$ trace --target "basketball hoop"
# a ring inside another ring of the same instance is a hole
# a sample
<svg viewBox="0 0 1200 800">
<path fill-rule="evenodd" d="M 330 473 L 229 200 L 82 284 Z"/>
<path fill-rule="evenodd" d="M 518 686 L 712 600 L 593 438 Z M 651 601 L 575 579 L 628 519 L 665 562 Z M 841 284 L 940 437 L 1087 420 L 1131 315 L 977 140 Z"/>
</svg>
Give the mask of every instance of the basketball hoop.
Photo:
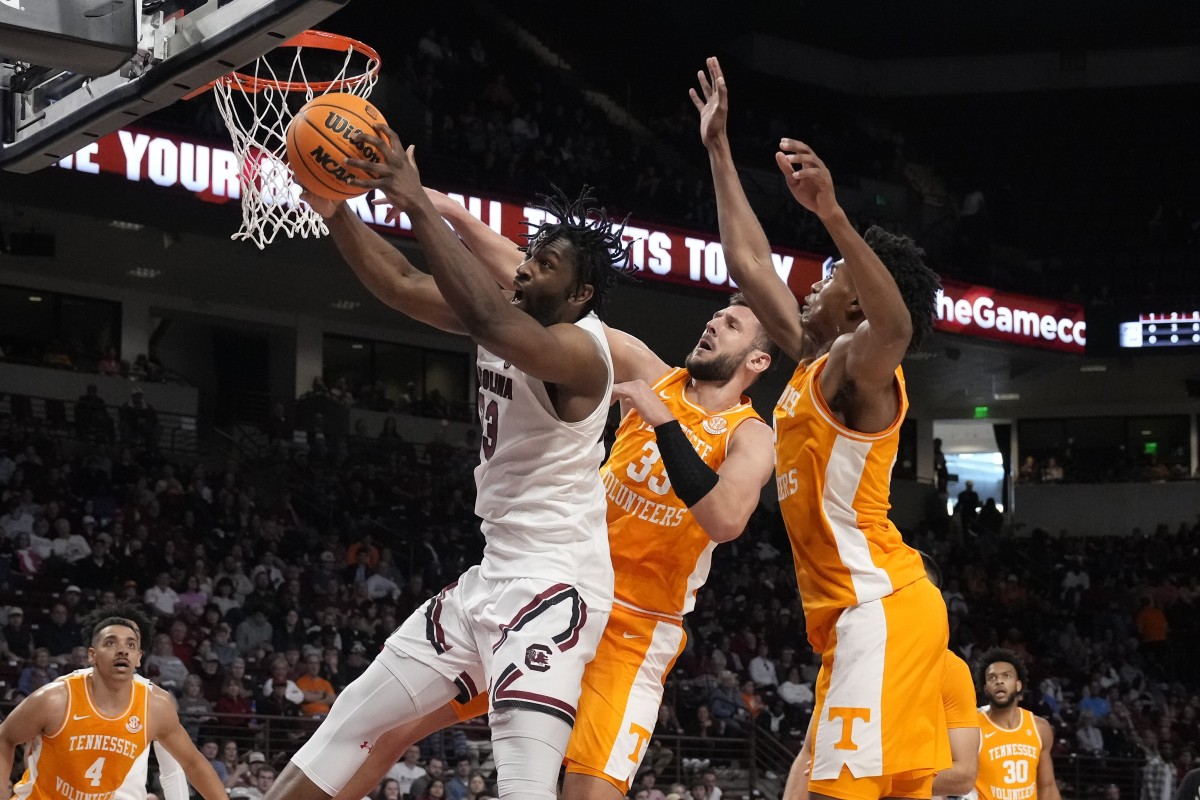
<svg viewBox="0 0 1200 800">
<path fill-rule="evenodd" d="M 244 71 L 231 72 L 211 84 L 219 111 L 232 138 L 234 152 L 241 168 L 240 182 L 243 217 L 241 228 L 230 238 L 253 241 L 261 250 L 281 232 L 290 237 L 319 237 L 329 233 L 322 218 L 298 198 L 302 189 L 294 180 L 285 159 L 286 131 L 296 109 L 316 96 L 330 92 L 347 92 L 367 98 L 378 80 L 381 61 L 378 52 L 361 42 L 338 34 L 308 30 L 288 40 L 273 51 L 259 58 Z M 295 50 L 290 60 L 282 52 L 287 47 Z"/>
</svg>

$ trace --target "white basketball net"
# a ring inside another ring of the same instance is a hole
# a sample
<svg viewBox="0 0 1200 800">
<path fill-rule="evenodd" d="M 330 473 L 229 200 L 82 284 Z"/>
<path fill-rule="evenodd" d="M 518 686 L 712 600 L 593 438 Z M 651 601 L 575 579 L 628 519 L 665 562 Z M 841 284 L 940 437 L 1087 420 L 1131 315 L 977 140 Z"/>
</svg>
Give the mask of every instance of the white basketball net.
<svg viewBox="0 0 1200 800">
<path fill-rule="evenodd" d="M 303 188 L 294 181 L 292 172 L 286 162 L 286 131 L 293 115 L 288 98 L 298 107 L 295 95 L 302 94 L 305 103 L 317 95 L 333 91 L 351 93 L 367 98 L 378 80 L 378 60 L 351 48 L 347 49 L 340 71 L 333 77 L 323 75 L 310 80 L 305 70 L 303 46 L 297 46 L 289 68 L 276 70 L 263 56 L 239 74 L 255 79 L 250 83 L 233 75 L 216 81 L 213 89 L 219 111 L 232 137 L 233 149 L 241 168 L 240 184 L 243 225 L 230 238 L 237 240 L 250 240 L 263 250 L 281 231 L 289 237 L 320 237 L 329 233 L 322 218 L 298 197 Z M 312 84 L 329 86 L 315 92 Z M 327 48 L 310 48 L 325 53 L 330 53 Z"/>
</svg>

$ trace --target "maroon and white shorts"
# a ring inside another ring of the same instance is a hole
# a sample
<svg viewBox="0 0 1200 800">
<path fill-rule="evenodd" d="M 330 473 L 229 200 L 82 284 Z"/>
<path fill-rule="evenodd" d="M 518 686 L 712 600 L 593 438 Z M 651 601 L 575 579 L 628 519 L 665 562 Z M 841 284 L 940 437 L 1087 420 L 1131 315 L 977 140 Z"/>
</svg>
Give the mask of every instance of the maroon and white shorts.
<svg viewBox="0 0 1200 800">
<path fill-rule="evenodd" d="M 610 611 L 589 606 L 574 586 L 559 582 L 530 578 L 491 580 L 484 578 L 476 565 L 413 613 L 387 640 L 388 647 L 421 660 L 456 684 L 462 703 L 484 690 L 490 693 L 490 711 L 520 708 L 544 712 L 573 725 L 585 666 L 593 659 Z"/>
</svg>

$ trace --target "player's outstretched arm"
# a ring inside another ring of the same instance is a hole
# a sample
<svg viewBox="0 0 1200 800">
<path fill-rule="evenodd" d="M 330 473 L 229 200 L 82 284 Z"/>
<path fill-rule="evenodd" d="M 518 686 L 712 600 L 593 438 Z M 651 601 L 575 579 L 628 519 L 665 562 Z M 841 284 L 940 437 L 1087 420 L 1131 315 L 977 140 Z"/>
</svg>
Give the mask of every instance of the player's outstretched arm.
<svg viewBox="0 0 1200 800">
<path fill-rule="evenodd" d="M 981 736 L 979 727 L 963 727 L 948 729 L 952 766 L 936 774 L 933 784 L 932 795 L 944 797 L 966 795 L 973 788 L 977 774 Z"/>
<path fill-rule="evenodd" d="M 718 213 L 719 231 L 727 266 L 747 302 L 776 344 L 793 359 L 799 360 L 803 343 L 803 330 L 797 301 L 788 286 L 775 271 L 769 242 L 744 192 L 734 164 L 726 130 L 728 99 L 726 83 L 717 58 L 709 58 L 707 62 L 708 76 L 703 70 L 698 73 L 703 100 L 694 88 L 689 94 L 700 114 L 701 138 L 709 153 Z"/>
<path fill-rule="evenodd" d="M 376 126 L 379 137 L 358 133 L 355 140 L 370 144 L 381 156 L 380 164 L 349 158 L 345 164 L 377 176 L 370 179 L 351 179 L 353 186 L 381 189 L 396 208 L 407 213 L 429 262 L 431 272 L 441 295 L 476 343 L 535 378 L 567 388 L 571 392 L 582 394 L 600 393 L 609 379 L 598 343 L 584 330 L 573 324 L 544 325 L 512 304 L 507 294 L 500 292 L 490 276 L 442 219 L 423 189 L 411 145 L 406 151 L 395 132 L 385 126 Z M 567 302 L 586 302 L 586 297 L 572 297 Z"/>
<path fill-rule="evenodd" d="M 16 747 L 29 742 L 39 735 L 54 733 L 64 724 L 69 700 L 69 688 L 61 681 L 54 681 L 40 688 L 19 703 L 0 725 L 0 775 L 3 783 L 7 784 L 13 765 Z"/>
<path fill-rule="evenodd" d="M 758 502 L 760 489 L 769 479 L 774 467 L 774 450 L 772 433 L 766 425 L 752 420 L 739 425 L 732 437 L 726 457 L 719 470 L 714 470 L 705 463 L 683 432 L 678 420 L 644 380 L 613 385 L 613 396 L 635 408 L 644 421 L 654 427 L 657 445 L 676 495 L 686 504 L 711 540 L 718 543 L 730 541 L 741 535 Z"/>
<path fill-rule="evenodd" d="M 227 791 L 209 761 L 198 751 L 180 722 L 173 698 L 159 687 L 153 685 L 150 689 L 150 715 L 153 728 L 149 736 L 161 745 L 181 766 L 188 781 L 205 800 L 227 800 Z"/>
<path fill-rule="evenodd" d="M 464 333 L 462 325 L 441 296 L 432 278 L 419 270 L 398 250 L 366 225 L 345 202 L 337 203 L 305 193 L 301 197 L 324 218 L 337 248 L 364 286 L 380 301 L 414 319 L 451 333 Z"/>
<path fill-rule="evenodd" d="M 818 217 L 830 235 L 844 262 L 839 268 L 848 270 L 857 292 L 857 302 L 866 320 L 855 332 L 847 355 L 846 374 L 857 384 L 866 388 L 889 387 L 913 337 L 912 318 L 894 279 L 877 255 L 858 233 L 837 201 L 832 177 L 821 159 L 803 142 L 784 138 L 775 159 L 795 199 Z"/>
<path fill-rule="evenodd" d="M 612 357 L 614 372 L 613 384 L 637 380 L 641 380 L 652 386 L 670 370 L 670 366 L 664 361 L 640 339 L 624 331 L 612 327 L 607 324 L 603 326 Z"/>
<path fill-rule="evenodd" d="M 1042 744 L 1042 748 L 1037 767 L 1037 800 L 1061 800 L 1061 795 L 1055 776 L 1051 752 L 1055 742 L 1054 729 L 1048 721 L 1041 717 L 1035 717 L 1035 721 Z"/>
<path fill-rule="evenodd" d="M 489 273 L 502 288 L 511 290 L 517 266 L 525 260 L 525 254 L 518 245 L 475 217 L 461 205 L 442 192 L 426 187 L 425 192 L 439 213 L 450 223 L 463 242 L 482 263 Z"/>
</svg>

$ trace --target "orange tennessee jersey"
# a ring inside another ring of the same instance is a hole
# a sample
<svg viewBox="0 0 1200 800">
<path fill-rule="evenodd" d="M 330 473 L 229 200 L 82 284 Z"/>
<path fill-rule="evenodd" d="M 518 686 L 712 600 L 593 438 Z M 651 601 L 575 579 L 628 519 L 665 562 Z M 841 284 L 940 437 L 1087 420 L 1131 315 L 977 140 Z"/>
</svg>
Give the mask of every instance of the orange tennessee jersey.
<svg viewBox="0 0 1200 800">
<path fill-rule="evenodd" d="M 1014 730 L 1008 730 L 995 725 L 982 709 L 978 713 L 982 736 L 978 770 L 974 795 L 980 800 L 1028 800 L 1037 796 L 1037 768 L 1044 746 L 1038 731 L 1034 715 L 1026 709 L 1020 709 L 1021 722 Z"/>
<path fill-rule="evenodd" d="M 30 747 L 25 775 L 14 787 L 14 799 L 24 800 L 111 800 L 133 772 L 141 775 L 141 786 L 145 787 L 145 771 L 148 753 L 147 716 L 149 701 L 149 682 L 135 678 L 131 688 L 131 702 L 122 714 L 113 718 L 102 716 L 91 702 L 88 687 L 89 670 L 81 670 L 61 679 L 68 686 L 69 700 L 65 718 L 60 728 L 53 734 L 38 736 Z"/>
<path fill-rule="evenodd" d="M 820 393 L 819 377 L 827 362 L 827 355 L 797 367 L 774 410 L 777 496 L 791 543 L 810 642 L 818 653 L 825 650 L 831 628 L 842 609 L 882 598 L 923 577 L 925 573 L 919 554 L 903 542 L 900 532 L 888 518 L 891 470 L 897 453 L 900 427 L 908 407 L 902 369 L 895 370 L 900 409 L 893 423 L 881 433 L 866 434 L 853 431 L 838 422 Z"/>
<path fill-rule="evenodd" d="M 612 560 L 615 573 L 615 600 L 633 608 L 671 616 L 686 614 L 694 607 L 695 593 L 707 579 L 715 546 L 673 489 L 661 460 L 653 428 L 644 422 L 636 410 L 627 414 L 620 425 L 609 459 L 601 471 L 608 501 L 608 525 Z M 714 414 L 689 401 L 684 392 L 690 377 L 685 369 L 675 368 L 652 387 L 680 423 L 685 434 L 707 465 L 718 470 L 726 455 L 728 443 L 736 428 L 748 419 L 760 419 L 744 395 L 738 405 Z"/>
<path fill-rule="evenodd" d="M 970 669 L 966 662 L 948 649 L 945 654 L 941 688 L 941 695 L 946 717 L 946 725 L 948 729 L 965 728 L 978 728 L 979 724 L 976 703 L 976 692 Z M 942 737 L 938 739 L 938 764 L 951 760 L 950 746 L 949 740 Z"/>
</svg>

